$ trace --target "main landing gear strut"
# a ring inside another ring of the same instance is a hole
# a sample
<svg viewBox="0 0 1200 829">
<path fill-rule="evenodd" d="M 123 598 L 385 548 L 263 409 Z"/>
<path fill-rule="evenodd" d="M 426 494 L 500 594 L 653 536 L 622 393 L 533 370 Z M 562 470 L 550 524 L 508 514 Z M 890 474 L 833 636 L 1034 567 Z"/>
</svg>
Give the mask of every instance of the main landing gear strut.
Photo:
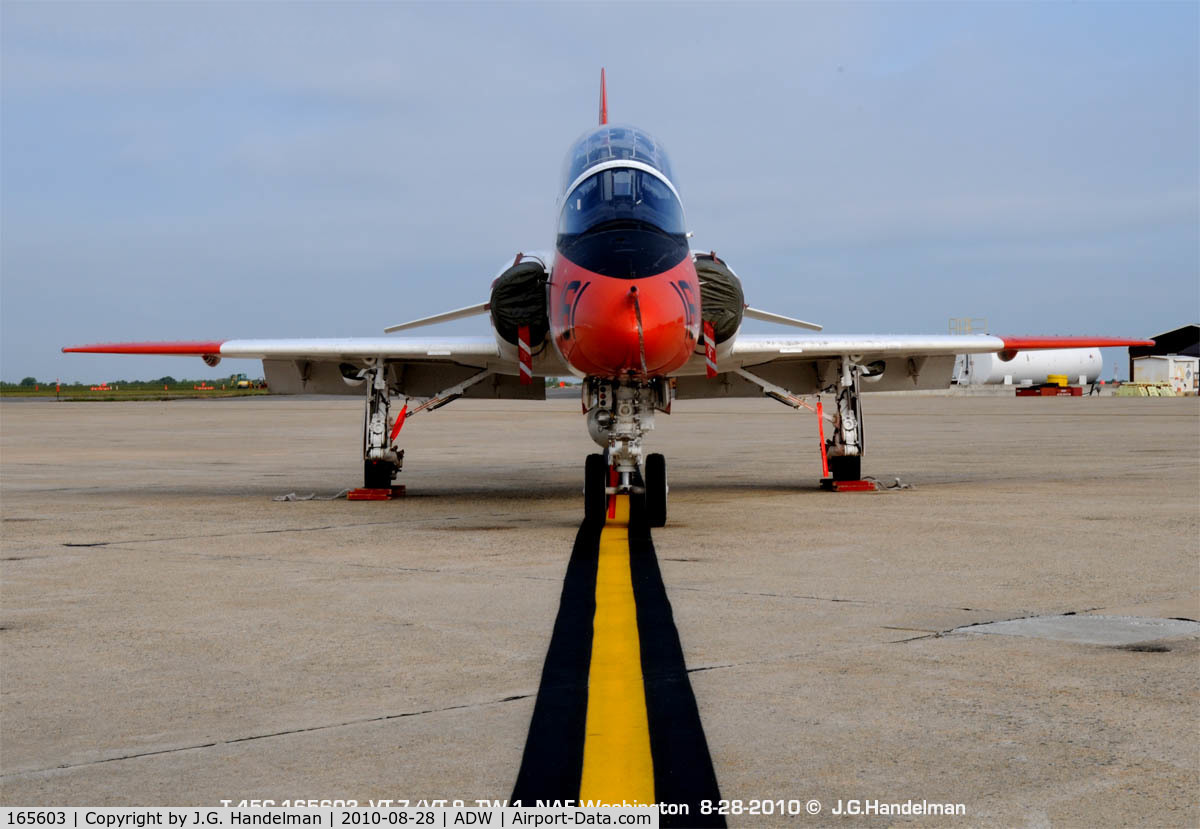
<svg viewBox="0 0 1200 829">
<path fill-rule="evenodd" d="M 642 455 L 642 434 L 653 429 L 655 411 L 669 413 L 674 391 L 668 381 L 658 378 L 647 383 L 633 380 L 612 380 L 588 378 L 583 387 L 583 407 L 586 413 L 589 433 L 595 442 L 606 451 L 588 456 L 585 467 L 585 519 L 599 522 L 606 515 L 609 495 L 627 494 L 642 501 L 647 522 L 653 527 L 662 527 L 666 521 L 668 487 L 665 460 L 661 454 Z"/>
<path fill-rule="evenodd" d="M 847 358 L 842 358 L 840 367 L 839 378 L 837 383 L 836 412 L 833 424 L 833 433 L 826 445 L 830 475 L 833 481 L 857 481 L 861 479 L 861 464 L 864 447 L 860 389 L 861 367 L 853 363 Z"/>
<path fill-rule="evenodd" d="M 815 410 L 798 395 L 744 369 L 734 369 L 735 373 L 760 387 L 765 395 L 794 408 L 807 408 L 830 420 L 833 429 L 822 447 L 828 462 L 829 482 L 859 481 L 861 477 L 861 464 L 864 448 L 860 385 L 863 370 L 858 360 L 847 355 L 834 363 L 827 363 L 818 368 L 822 391 L 835 393 L 836 406 L 834 416 L 824 415 L 821 409 Z M 830 377 L 828 372 L 836 370 L 836 376 Z"/>
<path fill-rule="evenodd" d="M 392 436 L 389 432 L 389 414 L 390 394 L 387 382 L 386 366 L 379 360 L 363 372 L 367 387 L 367 396 L 364 426 L 364 489 L 388 489 L 392 487 L 394 478 L 401 468 L 404 454 L 391 444 Z"/>
<path fill-rule="evenodd" d="M 367 396 L 364 423 L 363 456 L 364 460 L 364 489 L 390 489 L 393 485 L 393 480 L 402 467 L 404 452 L 393 445 L 406 418 L 421 412 L 435 410 L 463 396 L 465 390 L 493 375 L 490 369 L 484 369 L 455 385 L 438 392 L 431 397 L 419 399 L 407 398 L 405 405 L 394 425 L 389 416 L 391 390 L 388 384 L 387 364 L 382 360 L 376 360 L 356 374 L 365 380 Z M 407 406 L 413 403 L 414 407 L 410 411 Z"/>
</svg>

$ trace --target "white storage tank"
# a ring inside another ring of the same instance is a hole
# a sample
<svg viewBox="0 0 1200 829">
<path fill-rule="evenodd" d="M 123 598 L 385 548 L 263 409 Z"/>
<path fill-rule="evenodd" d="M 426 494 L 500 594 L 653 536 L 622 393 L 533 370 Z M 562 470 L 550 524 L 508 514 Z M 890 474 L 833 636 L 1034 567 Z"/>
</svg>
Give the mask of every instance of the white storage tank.
<svg viewBox="0 0 1200 829">
<path fill-rule="evenodd" d="M 964 355 L 958 382 L 962 384 L 981 385 L 989 384 L 1030 385 L 1045 383 L 1050 375 L 1065 375 L 1071 384 L 1088 385 L 1100 379 L 1103 363 L 1100 348 L 1072 348 L 1068 349 L 1053 349 L 1018 352 L 1011 361 L 1003 361 L 998 354 Z"/>
</svg>

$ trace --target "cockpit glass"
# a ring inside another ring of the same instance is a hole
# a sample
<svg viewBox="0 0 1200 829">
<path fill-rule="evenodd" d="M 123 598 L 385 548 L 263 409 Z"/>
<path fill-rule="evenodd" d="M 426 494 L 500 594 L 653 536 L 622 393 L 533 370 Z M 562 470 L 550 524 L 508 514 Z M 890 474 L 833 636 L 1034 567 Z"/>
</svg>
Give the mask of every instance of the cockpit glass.
<svg viewBox="0 0 1200 829">
<path fill-rule="evenodd" d="M 674 179 L 665 148 L 654 137 L 639 129 L 631 127 L 604 125 L 587 133 L 577 140 L 568 153 L 564 170 L 562 186 L 563 191 L 589 168 L 606 161 L 619 160 L 632 160 L 644 163 L 658 170 L 670 180 Z"/>
<path fill-rule="evenodd" d="M 668 234 L 676 235 L 685 233 L 683 210 L 673 191 L 662 181 L 652 174 L 643 170 L 624 168 L 611 168 L 592 175 L 579 184 L 567 197 L 563 206 L 558 233 L 568 235 L 578 235 L 600 226 L 615 222 L 622 222 L 646 225 Z"/>
</svg>

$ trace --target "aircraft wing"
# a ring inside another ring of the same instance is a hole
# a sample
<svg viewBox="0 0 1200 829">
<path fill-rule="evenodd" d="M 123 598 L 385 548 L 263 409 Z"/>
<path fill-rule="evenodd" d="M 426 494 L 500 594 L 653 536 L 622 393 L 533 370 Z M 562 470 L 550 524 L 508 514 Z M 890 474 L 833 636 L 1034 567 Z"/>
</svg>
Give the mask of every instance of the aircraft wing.
<svg viewBox="0 0 1200 829">
<path fill-rule="evenodd" d="M 796 395 L 814 394 L 836 383 L 839 358 L 850 357 L 854 363 L 873 369 L 863 377 L 862 391 L 891 391 L 948 388 L 957 354 L 998 353 L 1009 359 L 1020 351 L 1088 347 L 1120 347 L 1153 344 L 1144 340 L 1120 338 L 1077 336 L 909 335 L 739 335 L 718 359 L 717 377 L 706 377 L 704 358 L 693 358 L 677 378 L 677 397 L 692 398 L 762 395 L 762 388 L 738 373 L 745 370 Z"/>
<path fill-rule="evenodd" d="M 198 356 L 260 359 L 312 359 L 316 360 L 384 358 L 391 359 L 474 360 L 480 365 L 500 356 L 493 337 L 443 337 L 439 338 L 340 338 L 246 339 L 170 342 L 117 342 L 65 347 L 63 352 L 86 353 Z"/>
<path fill-rule="evenodd" d="M 746 365 L 783 359 L 814 359 L 851 355 L 862 358 L 859 362 L 890 357 L 925 357 L 974 353 L 1000 353 L 1010 358 L 1020 351 L 1088 347 L 1119 347 L 1152 345 L 1153 341 L 1123 338 L 1075 336 L 912 335 L 813 335 L 803 336 L 743 335 L 736 338 L 730 354 L 737 362 Z"/>
<path fill-rule="evenodd" d="M 1006 346 L 1003 338 L 985 335 L 741 335 L 734 340 L 730 355 L 733 361 L 742 365 L 752 365 L 780 360 L 788 361 L 837 357 L 852 355 L 867 361 L 888 356 L 923 356 L 954 355 L 962 353 L 985 353 L 1002 351 Z"/>
<path fill-rule="evenodd" d="M 520 384 L 516 356 L 503 354 L 492 336 L 471 337 L 408 337 L 245 339 L 176 342 L 119 342 L 66 347 L 63 352 L 144 355 L 198 356 L 213 367 L 223 358 L 262 360 L 269 389 L 274 393 L 363 394 L 362 381 L 357 372 L 376 359 L 387 365 L 395 386 L 411 397 L 429 397 L 489 370 L 495 374 L 486 381 L 471 386 L 462 394 L 467 397 L 538 398 L 544 397 L 544 383 Z M 533 359 L 533 373 L 537 377 L 566 372 L 551 349 L 545 349 Z"/>
</svg>

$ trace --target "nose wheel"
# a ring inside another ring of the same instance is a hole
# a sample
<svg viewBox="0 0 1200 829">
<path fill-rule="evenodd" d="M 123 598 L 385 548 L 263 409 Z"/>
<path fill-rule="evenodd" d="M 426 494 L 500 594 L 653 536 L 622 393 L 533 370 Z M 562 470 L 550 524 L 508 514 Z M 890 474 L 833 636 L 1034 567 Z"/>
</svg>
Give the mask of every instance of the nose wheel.
<svg viewBox="0 0 1200 829">
<path fill-rule="evenodd" d="M 587 455 L 585 466 L 585 473 L 584 492 L 585 520 L 590 523 L 602 523 L 607 513 L 609 473 L 609 465 L 604 455 L 597 453 Z"/>
<path fill-rule="evenodd" d="M 667 501 L 668 489 L 665 457 L 658 453 L 650 453 L 645 459 L 643 474 L 645 489 L 645 514 L 650 527 L 661 527 L 665 525 L 667 516 Z"/>
<path fill-rule="evenodd" d="M 609 497 L 623 491 L 642 501 L 644 515 L 649 526 L 656 528 L 666 524 L 668 488 L 665 458 L 662 454 L 653 453 L 646 456 L 643 469 L 636 483 L 628 487 L 612 486 L 612 471 L 607 459 L 603 454 L 595 453 L 587 456 L 585 466 L 584 498 L 585 504 L 585 521 L 602 524 L 608 512 Z"/>
</svg>

